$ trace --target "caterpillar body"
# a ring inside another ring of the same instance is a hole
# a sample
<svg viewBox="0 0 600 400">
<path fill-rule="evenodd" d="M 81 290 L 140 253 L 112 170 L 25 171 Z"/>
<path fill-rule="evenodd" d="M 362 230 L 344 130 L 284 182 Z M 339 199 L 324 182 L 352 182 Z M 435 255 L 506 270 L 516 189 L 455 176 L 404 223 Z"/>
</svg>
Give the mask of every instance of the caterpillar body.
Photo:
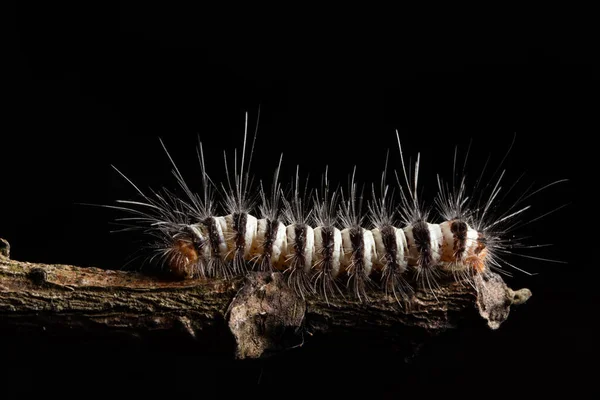
<svg viewBox="0 0 600 400">
<path fill-rule="evenodd" d="M 301 186 L 299 168 L 287 193 L 282 189 L 279 179 L 282 157 L 276 169 L 270 189 L 265 189 L 261 180 L 257 194 L 252 194 L 253 189 L 250 171 L 254 140 L 247 155 L 248 114 L 246 114 L 243 146 L 240 161 L 236 150 L 234 157 L 234 172 L 230 173 L 226 154 L 225 159 L 226 183 L 218 185 L 211 180 L 206 172 L 202 142 L 197 150 L 200 167 L 201 193 L 190 190 L 162 141 L 162 145 L 173 167 L 173 173 L 185 195 L 180 197 L 167 190 L 146 194 L 121 172 L 115 168 L 135 189 L 143 200 L 120 200 L 118 206 L 108 206 L 131 214 L 120 220 L 129 229 L 141 229 L 152 238 L 148 260 L 179 278 L 227 278 L 244 274 L 249 270 L 278 271 L 286 275 L 288 283 L 300 296 L 319 295 L 327 299 L 334 294 L 344 296 L 348 291 L 360 301 L 369 300 L 368 291 L 379 288 L 399 302 L 409 300 L 415 284 L 430 290 L 437 286 L 441 274 L 452 274 L 460 281 L 470 282 L 475 275 L 510 264 L 503 259 L 519 244 L 505 239 L 505 235 L 523 223 L 517 219 L 530 206 L 521 206 L 522 202 L 538 192 L 561 181 L 557 181 L 533 192 L 526 192 L 502 214 L 494 213 L 504 173 L 491 184 L 486 195 L 468 195 L 464 170 L 458 183 L 447 184 L 438 177 L 438 194 L 435 200 L 435 207 L 444 220 L 438 223 L 429 222 L 433 208 L 427 208 L 418 198 L 419 155 L 412 168 L 405 162 L 399 136 L 396 131 L 403 173 L 396 175 L 400 196 L 397 203 L 386 180 L 387 160 L 378 191 L 372 185 L 372 196 L 364 212 L 362 204 L 363 196 L 352 173 L 347 190 L 332 188 L 325 169 L 319 190 L 308 190 L 308 184 Z M 225 215 L 218 216 L 216 194 L 222 194 Z M 480 179 L 472 191 L 477 192 Z"/>
</svg>

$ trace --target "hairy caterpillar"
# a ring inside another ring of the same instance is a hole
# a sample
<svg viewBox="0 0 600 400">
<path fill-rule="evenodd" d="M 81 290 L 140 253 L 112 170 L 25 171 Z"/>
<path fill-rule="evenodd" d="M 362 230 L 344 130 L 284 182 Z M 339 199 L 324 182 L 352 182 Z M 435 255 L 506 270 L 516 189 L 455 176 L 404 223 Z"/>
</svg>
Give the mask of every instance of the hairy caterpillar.
<svg viewBox="0 0 600 400">
<path fill-rule="evenodd" d="M 250 171 L 256 133 L 248 147 L 248 114 L 246 114 L 242 152 L 234 151 L 233 161 L 224 156 L 226 181 L 219 184 L 211 180 L 207 172 L 202 141 L 198 144 L 197 153 L 200 166 L 200 192 L 192 191 L 161 140 L 183 197 L 165 189 L 147 194 L 116 168 L 137 192 L 141 200 L 120 200 L 118 206 L 107 206 L 131 214 L 119 220 L 129 229 L 142 229 L 151 239 L 147 260 L 179 278 L 214 277 L 226 278 L 244 274 L 251 269 L 283 272 L 290 286 L 301 296 L 317 294 L 327 299 L 333 295 L 345 295 L 344 284 L 358 301 L 368 300 L 368 291 L 379 288 L 400 302 L 409 299 L 415 284 L 430 290 L 436 287 L 442 274 L 452 274 L 458 280 L 468 282 L 477 274 L 508 265 L 520 269 L 504 259 L 520 244 L 506 236 L 522 224 L 518 217 L 530 207 L 522 203 L 536 193 L 562 181 L 556 181 L 537 190 L 524 192 L 506 211 L 498 213 L 498 203 L 501 197 L 504 171 L 488 184 L 483 184 L 483 170 L 472 189 L 467 186 L 465 170 L 457 171 L 457 153 L 455 149 L 452 182 L 445 182 L 438 176 L 438 192 L 432 208 L 419 199 L 419 180 L 420 154 L 413 164 L 405 159 L 398 131 L 397 136 L 401 171 L 394 176 L 400 200 L 395 199 L 393 187 L 387 182 L 388 155 L 378 187 L 371 185 L 371 198 L 364 204 L 363 189 L 359 188 L 353 171 L 347 188 L 332 187 L 326 167 L 319 190 L 313 190 L 301 180 L 299 166 L 289 188 L 284 189 L 280 183 L 281 155 L 269 188 L 260 181 L 256 188 Z M 442 221 L 436 222 L 434 213 L 440 214 Z"/>
</svg>

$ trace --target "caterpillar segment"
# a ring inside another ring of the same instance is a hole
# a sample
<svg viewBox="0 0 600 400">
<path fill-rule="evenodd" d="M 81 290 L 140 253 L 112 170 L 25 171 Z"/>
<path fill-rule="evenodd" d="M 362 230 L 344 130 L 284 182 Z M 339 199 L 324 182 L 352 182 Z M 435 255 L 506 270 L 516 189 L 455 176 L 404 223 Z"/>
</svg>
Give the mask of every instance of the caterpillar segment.
<svg viewBox="0 0 600 400">
<path fill-rule="evenodd" d="M 278 165 L 274 172 L 271 190 L 268 195 L 265 191 L 261 181 L 259 193 L 261 201 L 258 207 L 260 212 L 261 218 L 257 220 L 256 233 L 250 252 L 251 261 L 261 271 L 283 270 L 284 256 L 287 250 L 287 243 L 286 226 L 280 221 L 282 200 L 282 194 L 281 185 L 279 181 L 279 175 L 281 168 L 283 154 L 281 154 Z"/>
<path fill-rule="evenodd" d="M 272 220 L 268 218 L 258 219 L 256 226 L 256 233 L 250 249 L 250 262 L 255 265 L 259 271 L 263 271 L 284 270 L 284 260 L 287 249 L 287 243 L 286 226 L 281 222 L 277 220 Z"/>
<path fill-rule="evenodd" d="M 359 226 L 355 226 L 341 230 L 343 255 L 341 265 L 348 278 L 347 284 L 353 294 L 361 301 L 364 299 L 368 300 L 367 289 L 371 282 L 370 276 L 373 271 L 373 261 L 376 257 L 375 250 L 375 245 L 372 232 Z"/>
<path fill-rule="evenodd" d="M 438 286 L 439 270 L 437 267 L 441 256 L 442 239 L 443 239 L 439 225 L 426 222 L 422 219 L 404 228 L 406 238 L 408 247 L 408 264 L 415 267 L 417 280 L 421 282 L 422 286 L 432 289 Z"/>
<path fill-rule="evenodd" d="M 286 267 L 283 272 L 288 276 L 288 283 L 298 294 L 304 298 L 305 293 L 314 291 L 310 281 L 310 273 L 312 268 L 314 248 L 314 232 L 313 228 L 306 224 L 296 223 L 286 227 L 286 234 L 288 243 L 284 266 Z"/>
<path fill-rule="evenodd" d="M 375 260 L 376 269 L 381 271 L 381 284 L 386 294 L 391 295 L 398 301 L 407 301 L 413 290 L 404 275 L 407 272 L 408 264 L 406 257 L 408 253 L 408 247 L 404 231 L 389 224 L 385 224 L 372 229 L 373 236 L 375 244 L 375 251 L 376 255 Z"/>
<path fill-rule="evenodd" d="M 316 226 L 314 230 L 315 238 L 315 246 L 312 281 L 315 292 L 321 295 L 329 304 L 329 297 L 336 294 L 344 298 L 344 292 L 338 283 L 342 272 L 342 235 L 337 226 L 338 198 L 339 193 L 337 189 L 332 190 L 328 176 L 328 167 L 327 165 L 321 179 L 320 189 L 314 192 L 312 222 Z"/>
<path fill-rule="evenodd" d="M 319 293 L 328 301 L 329 296 L 336 293 L 344 295 L 337 284 L 337 280 L 344 271 L 342 264 L 342 259 L 343 253 L 342 248 L 342 234 L 339 229 L 329 225 L 316 227 L 314 231 L 315 244 L 313 270 L 314 271 L 313 280 L 315 291 Z"/>
<path fill-rule="evenodd" d="M 413 293 L 413 289 L 404 276 L 408 267 L 407 257 L 408 253 L 408 246 L 404 230 L 394 227 L 396 213 L 393 204 L 393 192 L 387 183 L 387 169 L 389 157 L 389 151 L 386 155 L 385 164 L 380 183 L 379 194 L 375 190 L 375 185 L 372 185 L 372 198 L 368 205 L 370 220 L 374 227 L 372 231 L 375 244 L 376 257 L 374 261 L 376 269 L 380 271 L 380 283 L 386 295 L 392 295 L 398 303 L 406 302 Z"/>
<path fill-rule="evenodd" d="M 226 259 L 228 252 L 227 244 L 225 238 L 225 232 L 227 232 L 227 226 L 224 217 L 209 217 L 204 220 L 204 225 L 206 228 L 210 244 L 210 256 L 206 261 L 207 265 L 208 277 L 221 277 L 228 278 L 234 275 L 229 262 Z"/>
<path fill-rule="evenodd" d="M 247 213 L 232 213 L 224 217 L 227 232 L 225 235 L 228 250 L 226 260 L 231 262 L 233 273 L 239 275 L 247 272 L 246 261 L 250 258 L 250 254 L 253 242 L 257 232 L 257 219 L 253 216 Z"/>
</svg>

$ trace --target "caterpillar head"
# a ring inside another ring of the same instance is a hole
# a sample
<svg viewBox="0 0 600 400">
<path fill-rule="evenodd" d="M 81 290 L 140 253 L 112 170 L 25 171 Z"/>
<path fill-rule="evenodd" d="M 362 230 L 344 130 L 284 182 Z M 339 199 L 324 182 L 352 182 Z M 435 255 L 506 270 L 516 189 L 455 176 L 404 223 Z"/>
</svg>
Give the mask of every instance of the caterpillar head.
<svg viewBox="0 0 600 400">
<path fill-rule="evenodd" d="M 487 246 L 488 239 L 486 235 L 472 228 L 464 219 L 456 218 L 441 223 L 440 227 L 443 237 L 442 253 L 440 261 L 445 268 L 451 271 L 464 271 L 470 273 L 476 273 L 483 272 L 486 266 L 488 253 Z"/>
<path fill-rule="evenodd" d="M 206 246 L 206 242 L 199 227 L 194 225 L 187 225 L 182 231 L 173 236 L 170 246 L 166 249 L 167 266 L 172 276 L 181 279 L 189 279 L 205 275 L 204 266 L 203 250 Z"/>
</svg>

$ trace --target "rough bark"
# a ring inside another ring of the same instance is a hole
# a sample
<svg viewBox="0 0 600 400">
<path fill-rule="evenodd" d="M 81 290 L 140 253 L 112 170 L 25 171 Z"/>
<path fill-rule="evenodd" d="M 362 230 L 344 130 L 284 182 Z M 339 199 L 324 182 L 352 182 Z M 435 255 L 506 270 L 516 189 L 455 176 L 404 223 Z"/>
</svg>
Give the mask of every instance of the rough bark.
<svg viewBox="0 0 600 400">
<path fill-rule="evenodd" d="M 444 282 L 433 292 L 417 291 L 409 304 L 401 304 L 383 293 L 371 293 L 370 302 L 360 303 L 350 298 L 333 297 L 327 301 L 315 297 L 299 298 L 287 286 L 281 274 L 252 272 L 246 276 L 230 280 L 211 279 L 173 280 L 138 273 L 63 265 L 39 264 L 10 260 L 7 242 L 0 254 L 0 329 L 19 333 L 26 332 L 48 335 L 77 334 L 125 335 L 143 338 L 157 332 L 167 332 L 201 342 L 207 338 L 225 333 L 235 340 L 237 358 L 259 358 L 302 344 L 305 338 L 316 333 L 371 335 L 395 341 L 402 337 L 402 342 L 413 343 L 456 326 L 462 320 L 479 320 L 495 330 L 507 318 L 511 305 L 523 303 L 532 294 L 526 289 L 512 292 L 498 275 L 492 274 L 476 279 L 474 287 L 449 280 Z"/>
</svg>

